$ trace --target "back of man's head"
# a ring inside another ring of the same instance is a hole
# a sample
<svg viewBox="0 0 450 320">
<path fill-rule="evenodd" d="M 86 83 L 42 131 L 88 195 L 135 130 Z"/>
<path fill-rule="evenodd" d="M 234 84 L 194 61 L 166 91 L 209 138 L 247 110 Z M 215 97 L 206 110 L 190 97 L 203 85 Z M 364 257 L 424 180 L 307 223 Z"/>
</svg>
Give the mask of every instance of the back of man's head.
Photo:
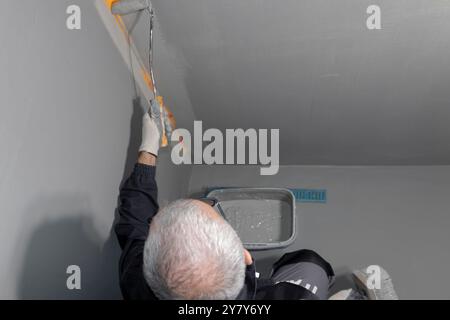
<svg viewBox="0 0 450 320">
<path fill-rule="evenodd" d="M 153 218 L 148 238 L 145 244 L 144 255 L 144 275 L 152 291 L 161 299 L 234 299 L 243 287 L 245 274 L 244 249 L 242 243 L 233 228 L 222 218 L 210 214 L 209 209 L 206 205 L 194 200 L 178 200 L 161 209 L 159 213 Z"/>
</svg>

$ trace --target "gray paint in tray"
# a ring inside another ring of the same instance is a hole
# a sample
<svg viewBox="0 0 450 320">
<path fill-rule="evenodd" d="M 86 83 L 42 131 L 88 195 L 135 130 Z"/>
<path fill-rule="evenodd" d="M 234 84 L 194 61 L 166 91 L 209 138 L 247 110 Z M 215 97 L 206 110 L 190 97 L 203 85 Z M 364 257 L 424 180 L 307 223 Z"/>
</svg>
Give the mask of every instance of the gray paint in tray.
<svg viewBox="0 0 450 320">
<path fill-rule="evenodd" d="M 209 193 L 208 197 L 218 199 L 223 211 L 225 218 L 236 231 L 247 249 L 264 249 L 282 247 L 289 245 L 295 239 L 295 200 L 293 194 L 289 190 L 274 188 L 238 188 L 234 189 L 217 189 Z"/>
</svg>

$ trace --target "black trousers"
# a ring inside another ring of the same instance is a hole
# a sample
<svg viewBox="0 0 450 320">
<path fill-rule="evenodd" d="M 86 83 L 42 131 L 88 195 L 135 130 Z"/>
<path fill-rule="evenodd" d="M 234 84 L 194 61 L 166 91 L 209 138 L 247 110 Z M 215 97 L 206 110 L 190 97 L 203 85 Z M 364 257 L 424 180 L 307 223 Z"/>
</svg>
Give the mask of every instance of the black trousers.
<svg viewBox="0 0 450 320">
<path fill-rule="evenodd" d="M 286 299 L 291 300 L 295 299 L 310 300 L 323 300 L 328 299 L 329 293 L 329 289 L 333 283 L 334 279 L 334 272 L 330 264 L 314 251 L 308 250 L 300 250 L 286 254 L 274 264 L 270 279 L 258 281 L 257 299 Z"/>
</svg>

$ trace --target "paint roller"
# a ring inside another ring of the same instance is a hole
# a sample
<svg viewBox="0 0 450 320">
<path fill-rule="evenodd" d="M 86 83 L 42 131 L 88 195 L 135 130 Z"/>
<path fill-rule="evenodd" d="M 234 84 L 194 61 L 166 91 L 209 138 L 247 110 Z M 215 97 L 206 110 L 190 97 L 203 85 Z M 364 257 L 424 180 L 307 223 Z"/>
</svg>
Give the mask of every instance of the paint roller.
<svg viewBox="0 0 450 320">
<path fill-rule="evenodd" d="M 157 95 L 156 85 L 154 79 L 152 64 L 153 60 L 153 20 L 154 16 L 153 9 L 151 6 L 150 0 L 115 0 L 111 6 L 111 14 L 121 16 L 136 13 L 144 10 L 148 10 L 150 14 L 150 38 L 149 61 L 149 68 L 150 76 L 146 73 L 144 74 L 144 78 L 148 84 L 153 90 L 154 98 L 150 103 L 151 109 L 151 116 L 160 121 L 156 121 L 156 122 L 161 134 L 161 146 L 168 146 L 168 141 L 175 125 L 175 121 L 172 114 L 164 104 L 162 97 Z"/>
</svg>

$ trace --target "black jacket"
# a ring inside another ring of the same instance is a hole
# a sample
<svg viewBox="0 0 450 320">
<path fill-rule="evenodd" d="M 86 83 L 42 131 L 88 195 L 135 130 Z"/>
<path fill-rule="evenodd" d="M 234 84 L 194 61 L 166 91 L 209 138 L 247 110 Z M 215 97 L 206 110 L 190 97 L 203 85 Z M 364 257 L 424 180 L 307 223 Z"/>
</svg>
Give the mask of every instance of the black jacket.
<svg viewBox="0 0 450 320">
<path fill-rule="evenodd" d="M 139 300 L 157 299 L 147 284 L 143 272 L 143 254 L 145 241 L 148 235 L 150 222 L 159 209 L 157 201 L 157 185 L 155 179 L 155 173 L 156 167 L 140 164 L 136 164 L 133 172 L 121 187 L 119 199 L 119 220 L 115 227 L 115 229 L 122 252 L 119 264 L 120 286 L 124 299 Z M 318 299 L 311 292 L 300 286 L 288 283 L 275 284 L 270 279 L 264 280 L 257 280 L 255 276 L 255 266 L 251 265 L 246 267 L 246 277 L 244 287 L 237 298 L 242 300 L 247 299 Z M 315 263 L 321 267 L 331 279 L 334 275 L 330 265 L 317 254 L 308 250 L 300 250 L 283 256 L 274 266 L 275 268 L 304 261 Z"/>
<path fill-rule="evenodd" d="M 119 264 L 120 286 L 124 299 L 129 300 L 157 299 L 146 283 L 143 272 L 143 252 L 145 241 L 148 235 L 150 222 L 159 209 L 157 201 L 157 187 L 155 179 L 155 175 L 156 167 L 140 164 L 136 164 L 133 172 L 129 178 L 125 181 L 121 188 L 119 198 L 119 220 L 115 227 L 115 230 L 122 252 Z"/>
</svg>

